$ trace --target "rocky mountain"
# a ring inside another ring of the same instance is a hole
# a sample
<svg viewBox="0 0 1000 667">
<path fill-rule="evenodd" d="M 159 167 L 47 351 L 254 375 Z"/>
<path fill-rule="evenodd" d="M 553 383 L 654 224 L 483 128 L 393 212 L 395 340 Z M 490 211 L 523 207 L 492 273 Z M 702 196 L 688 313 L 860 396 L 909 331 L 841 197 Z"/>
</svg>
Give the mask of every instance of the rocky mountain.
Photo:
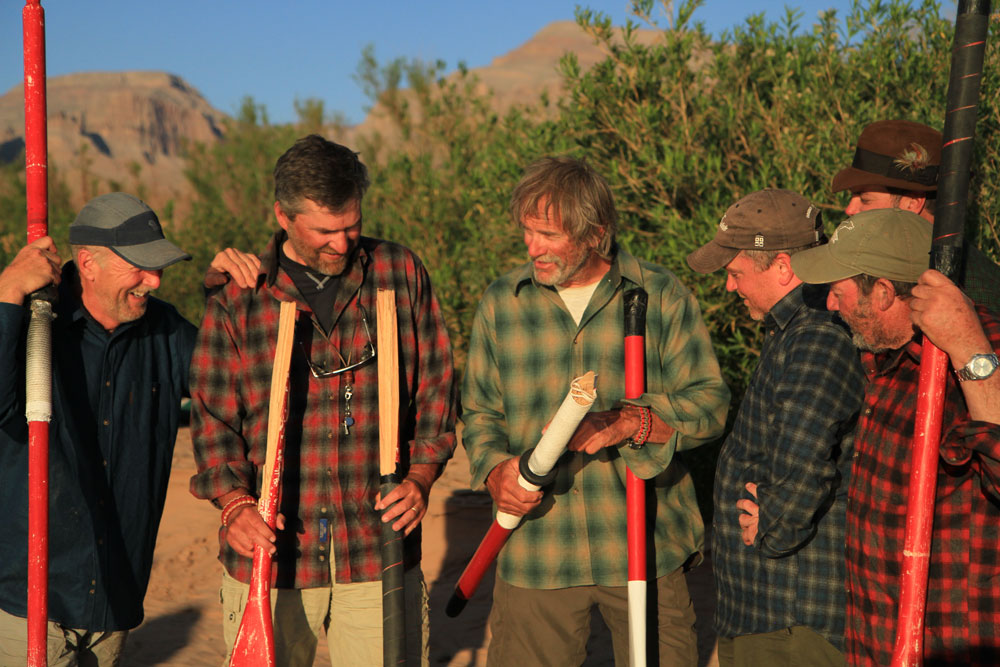
<svg viewBox="0 0 1000 667">
<path fill-rule="evenodd" d="M 155 208 L 160 209 L 168 200 L 174 200 L 183 212 L 190 190 L 183 174 L 182 148 L 185 142 L 213 142 L 222 137 L 226 115 L 211 107 L 201 94 L 179 76 L 162 72 L 91 72 L 48 78 L 48 145 L 50 162 L 69 186 L 76 204 L 81 205 L 92 193 L 108 190 L 108 182 L 134 192 L 142 182 L 141 195 Z M 568 21 L 547 25 L 530 40 L 484 67 L 472 69 L 482 91 L 493 90 L 496 109 L 502 111 L 515 104 L 535 102 L 544 90 L 554 99 L 561 93 L 558 60 L 568 51 L 575 52 L 582 67 L 586 69 L 603 59 L 605 54 L 576 23 Z M 23 150 L 23 93 L 20 84 L 0 97 L 0 162 L 9 162 Z M 377 105 L 367 119 L 338 138 L 349 143 L 360 134 L 376 132 L 391 136 L 391 128 Z M 655 39 L 656 32 L 643 31 L 639 38 L 647 42 Z"/>
<path fill-rule="evenodd" d="M 84 192 L 107 191 L 107 182 L 116 182 L 121 187 L 132 190 L 140 179 L 145 188 L 144 195 L 153 207 L 162 206 L 168 199 L 183 200 L 189 192 L 183 173 L 182 147 L 185 141 L 213 142 L 222 136 L 224 114 L 211 107 L 201 94 L 178 76 L 161 72 L 91 72 L 49 78 L 47 85 L 48 143 L 49 159 L 81 204 Z M 24 145 L 23 86 L 18 85 L 0 98 L 0 160 L 9 161 L 19 154 Z"/>
</svg>

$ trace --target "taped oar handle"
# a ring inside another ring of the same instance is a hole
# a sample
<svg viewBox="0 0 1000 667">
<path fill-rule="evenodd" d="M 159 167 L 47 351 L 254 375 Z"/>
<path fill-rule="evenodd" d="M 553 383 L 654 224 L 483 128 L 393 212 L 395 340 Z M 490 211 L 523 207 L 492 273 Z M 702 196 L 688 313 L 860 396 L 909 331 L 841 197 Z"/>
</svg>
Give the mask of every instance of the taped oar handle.
<svg viewBox="0 0 1000 667">
<path fill-rule="evenodd" d="M 403 533 L 394 530 L 391 521 L 381 523 L 382 595 L 383 636 L 383 666 L 402 664 L 406 661 L 404 567 Z M 401 479 L 397 472 L 380 476 L 380 493 L 383 498 L 401 483 Z"/>
<path fill-rule="evenodd" d="M 554 476 L 555 466 L 576 429 L 596 399 L 596 375 L 592 370 L 573 380 L 568 393 L 536 446 L 524 452 L 520 459 L 518 484 L 529 490 L 535 490 L 549 483 Z M 461 576 L 445 611 L 451 618 L 460 613 L 477 588 L 489 566 L 495 559 L 512 532 L 520 523 L 521 517 L 499 512 Z"/>
<path fill-rule="evenodd" d="M 959 0 L 949 79 L 931 252 L 930 265 L 960 285 L 962 248 L 977 115 L 991 4 L 988 0 Z M 922 665 L 926 600 L 942 418 L 948 364 L 947 355 L 925 339 L 921 359 L 904 540 L 904 552 L 901 556 L 900 601 L 896 626 L 896 636 L 891 663 L 894 667 Z"/>
<path fill-rule="evenodd" d="M 519 460 L 519 473 L 524 480 L 533 485 L 540 488 L 546 486 L 554 480 L 559 471 L 554 467 L 542 474 L 536 474 L 532 469 L 532 460 L 535 450 L 535 446 L 524 452 Z"/>
</svg>

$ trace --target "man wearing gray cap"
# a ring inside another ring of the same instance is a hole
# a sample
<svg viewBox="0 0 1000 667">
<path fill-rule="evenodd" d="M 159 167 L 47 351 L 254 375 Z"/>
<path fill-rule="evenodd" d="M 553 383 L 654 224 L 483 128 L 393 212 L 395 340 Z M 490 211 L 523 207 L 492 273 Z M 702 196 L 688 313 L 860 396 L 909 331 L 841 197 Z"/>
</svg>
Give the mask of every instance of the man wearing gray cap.
<svg viewBox="0 0 1000 667">
<path fill-rule="evenodd" d="M 830 283 L 828 308 L 838 311 L 853 332 L 868 379 L 855 439 L 855 462 L 850 484 L 846 538 L 847 560 L 847 654 L 853 665 L 889 665 L 895 636 L 921 352 L 921 339 L 924 335 L 948 355 L 953 369 L 946 381 L 926 608 L 923 659 L 925 664 L 1000 665 L 1000 505 L 1000 372 L 996 372 L 1000 347 L 1000 319 L 983 307 L 974 305 L 946 276 L 927 268 L 932 229 L 919 215 L 896 208 L 860 212 L 840 224 L 828 245 L 803 252 L 791 258 L 794 271 L 806 283 Z"/>
<path fill-rule="evenodd" d="M 24 406 L 25 298 L 50 283 L 60 286 L 52 330 L 52 420 L 49 427 L 49 531 L 48 664 L 117 664 L 128 630 L 140 624 L 156 535 L 165 500 L 173 447 L 180 417 L 180 398 L 188 393 L 188 370 L 197 330 L 171 306 L 149 295 L 159 284 L 163 268 L 191 257 L 165 239 L 156 214 L 139 200 L 125 193 L 102 194 L 85 205 L 69 228 L 73 259 L 63 267 L 52 238 L 44 237 L 24 247 L 0 275 L 0 411 L 0 506 L 9 517 L 0 546 L 0 666 L 25 664 L 26 642 L 28 433 Z M 214 266 L 227 270 L 217 257 Z"/>
<path fill-rule="evenodd" d="M 766 331 L 758 365 L 753 374 L 730 433 L 719 454 L 714 487 L 713 564 L 717 595 L 715 623 L 719 641 L 719 663 L 726 666 L 843 665 L 844 601 L 843 546 L 847 480 L 850 475 L 853 430 L 863 392 L 863 376 L 856 351 L 845 328 L 815 300 L 815 291 L 806 291 L 790 266 L 797 253 L 825 242 L 820 213 L 807 199 L 791 191 L 767 189 L 747 195 L 728 208 L 713 240 L 687 256 L 689 267 L 702 274 L 726 268 L 726 288 L 742 297 L 753 319 L 762 321 Z"/>
</svg>

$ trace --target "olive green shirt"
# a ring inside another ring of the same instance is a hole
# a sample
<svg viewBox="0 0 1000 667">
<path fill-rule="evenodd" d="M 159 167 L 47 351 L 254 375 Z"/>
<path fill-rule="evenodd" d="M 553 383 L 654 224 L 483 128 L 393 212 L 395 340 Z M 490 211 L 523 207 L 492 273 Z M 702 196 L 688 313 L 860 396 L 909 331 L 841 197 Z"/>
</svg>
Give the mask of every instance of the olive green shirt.
<svg viewBox="0 0 1000 667">
<path fill-rule="evenodd" d="M 622 586 L 627 581 L 625 474 L 627 465 L 652 488 L 647 505 L 648 531 L 652 533 L 655 555 L 649 555 L 649 570 L 659 577 L 680 567 L 703 548 L 703 528 L 690 475 L 674 453 L 703 444 L 723 432 L 729 397 L 696 300 L 672 273 L 618 250 L 608 273 L 601 280 L 578 326 L 555 290 L 533 282 L 530 263 L 498 279 L 486 291 L 475 316 L 463 392 L 463 441 L 470 459 L 473 486 L 480 486 L 493 467 L 535 445 L 568 391 L 571 379 L 593 369 L 597 374 L 597 398 L 592 411 L 608 410 L 620 405 L 624 394 L 623 293 L 641 285 L 649 295 L 645 344 L 647 392 L 632 403 L 648 406 L 678 432 L 667 442 L 633 450 L 623 445 L 605 448 L 597 454 L 566 453 L 557 465 L 558 474 L 539 507 L 525 517 L 500 554 L 498 574 L 506 582 L 519 587 L 548 589 L 582 585 Z"/>
</svg>

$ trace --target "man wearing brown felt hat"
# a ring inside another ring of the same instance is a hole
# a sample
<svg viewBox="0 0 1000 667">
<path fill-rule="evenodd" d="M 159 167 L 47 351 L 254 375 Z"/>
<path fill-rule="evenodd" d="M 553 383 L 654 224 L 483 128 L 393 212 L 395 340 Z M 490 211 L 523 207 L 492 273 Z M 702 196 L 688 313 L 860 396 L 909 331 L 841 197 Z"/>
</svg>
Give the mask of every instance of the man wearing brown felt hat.
<svg viewBox="0 0 1000 667">
<path fill-rule="evenodd" d="M 851 166 L 842 169 L 833 177 L 832 192 L 850 191 L 851 197 L 844 211 L 850 215 L 869 210 L 895 208 L 911 211 L 933 224 L 941 156 L 942 134 L 925 124 L 903 120 L 885 120 L 871 123 L 861 131 Z M 975 302 L 983 304 L 995 312 L 1000 312 L 1000 268 L 981 251 L 967 242 L 964 246 L 962 290 Z"/>
</svg>

